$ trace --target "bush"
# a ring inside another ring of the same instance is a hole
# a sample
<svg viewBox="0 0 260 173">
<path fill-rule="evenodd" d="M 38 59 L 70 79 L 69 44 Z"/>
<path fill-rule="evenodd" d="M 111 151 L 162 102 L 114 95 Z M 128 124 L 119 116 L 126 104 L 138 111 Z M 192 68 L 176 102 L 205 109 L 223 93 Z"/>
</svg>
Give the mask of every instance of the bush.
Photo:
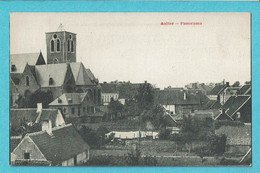
<svg viewBox="0 0 260 173">
<path fill-rule="evenodd" d="M 171 131 L 170 129 L 162 128 L 159 133 L 159 139 L 167 140 L 170 139 L 170 135 Z"/>
<path fill-rule="evenodd" d="M 215 129 L 218 129 L 222 126 L 235 126 L 233 127 L 241 126 L 239 127 L 244 126 L 244 123 L 239 121 L 235 121 L 225 120 L 216 120 L 215 123 Z"/>
</svg>

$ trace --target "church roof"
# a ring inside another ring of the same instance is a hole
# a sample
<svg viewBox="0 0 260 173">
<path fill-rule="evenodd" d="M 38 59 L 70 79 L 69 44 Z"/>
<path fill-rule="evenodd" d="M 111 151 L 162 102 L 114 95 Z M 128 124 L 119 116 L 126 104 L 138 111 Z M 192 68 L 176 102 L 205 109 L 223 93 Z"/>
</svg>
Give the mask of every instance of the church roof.
<svg viewBox="0 0 260 173">
<path fill-rule="evenodd" d="M 90 70 L 91 69 L 86 69 L 82 63 L 77 62 L 75 63 L 70 63 L 70 64 L 75 81 L 76 85 L 95 85 L 95 82 L 96 80 L 93 74 Z"/>
<path fill-rule="evenodd" d="M 64 84 L 66 73 L 67 75 L 67 65 L 66 63 L 63 63 L 59 64 L 55 64 L 37 65 L 35 66 L 37 79 L 38 82 L 41 87 L 54 87 L 62 86 Z M 53 84 L 50 86 L 49 83 L 50 78 L 54 79 L 53 80 Z"/>
<path fill-rule="evenodd" d="M 23 72 L 25 68 L 27 63 L 29 64 L 27 65 L 37 65 L 37 63 L 41 55 L 43 54 L 39 53 L 26 53 L 22 54 L 11 54 L 10 57 L 10 72 L 13 73 L 23 73 Z M 12 65 L 15 65 L 15 71 L 12 71 L 11 68 Z M 42 56 L 41 61 L 42 61 L 41 64 L 46 64 Z"/>
</svg>

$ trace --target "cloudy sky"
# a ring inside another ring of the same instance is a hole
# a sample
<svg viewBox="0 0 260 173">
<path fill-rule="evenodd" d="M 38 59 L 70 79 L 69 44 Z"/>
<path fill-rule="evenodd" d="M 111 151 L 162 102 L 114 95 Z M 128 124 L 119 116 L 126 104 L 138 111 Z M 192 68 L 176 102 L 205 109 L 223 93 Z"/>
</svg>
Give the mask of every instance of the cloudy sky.
<svg viewBox="0 0 260 173">
<path fill-rule="evenodd" d="M 57 31 L 61 22 L 66 30 L 77 34 L 77 62 L 82 61 L 86 67 L 91 69 L 95 76 L 99 78 L 100 82 L 117 80 L 121 81 L 142 82 L 145 80 L 159 87 L 174 86 L 183 86 L 188 83 L 193 82 L 219 82 L 224 79 L 232 83 L 238 80 L 242 82 L 250 80 L 250 66 L 251 62 L 250 58 L 251 54 L 250 47 L 250 13 L 10 13 L 10 54 L 37 52 L 41 51 L 46 59 L 46 49 L 45 32 Z M 201 22 L 203 25 L 181 25 L 181 22 Z M 162 21 L 174 23 L 174 25 L 160 25 Z"/>
</svg>

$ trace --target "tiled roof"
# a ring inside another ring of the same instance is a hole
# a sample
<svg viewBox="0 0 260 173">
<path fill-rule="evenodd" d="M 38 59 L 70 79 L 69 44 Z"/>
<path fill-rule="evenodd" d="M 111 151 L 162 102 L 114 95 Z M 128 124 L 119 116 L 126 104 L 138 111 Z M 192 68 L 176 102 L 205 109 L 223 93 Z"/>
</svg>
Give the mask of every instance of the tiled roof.
<svg viewBox="0 0 260 173">
<path fill-rule="evenodd" d="M 218 95 L 225 87 L 225 85 L 218 85 L 220 84 L 216 85 L 215 86 L 209 93 L 209 95 Z"/>
<path fill-rule="evenodd" d="M 76 82 L 76 85 L 93 85 L 97 84 L 95 82 L 96 80 L 93 74 L 90 70 L 91 69 L 86 69 L 82 63 L 70 63 L 71 68 L 74 78 Z"/>
<path fill-rule="evenodd" d="M 197 105 L 201 104 L 201 98 L 200 94 L 197 94 L 184 91 L 178 90 L 173 90 L 169 91 L 165 90 L 161 90 L 159 91 L 154 91 L 154 102 L 158 104 L 167 105 Z M 184 99 L 184 92 L 186 92 L 186 99 Z"/>
<path fill-rule="evenodd" d="M 101 86 L 101 92 L 104 93 L 118 93 L 117 89 L 117 85 L 115 84 L 105 83 L 100 84 Z"/>
<path fill-rule="evenodd" d="M 21 141 L 22 139 L 21 135 L 20 137 L 15 137 L 17 138 L 11 137 L 9 141 L 10 143 L 9 142 L 10 149 L 9 147 L 11 153 L 18 145 Z"/>
<path fill-rule="evenodd" d="M 49 135 L 46 131 L 42 132 L 38 132 L 29 134 L 28 135 L 33 141 L 45 157 L 47 160 L 52 162 L 52 165 L 56 165 L 77 155 L 83 152 L 86 152 L 89 148 L 88 144 L 85 142 L 72 125 L 73 124 L 69 124 L 64 126 L 58 127 L 52 129 L 52 135 Z"/>
<path fill-rule="evenodd" d="M 230 116 L 231 117 L 246 103 L 251 100 L 251 96 L 231 96 L 227 101 L 222 107 L 222 109 L 226 111 L 226 114 Z"/>
<path fill-rule="evenodd" d="M 36 65 L 35 67 L 37 75 L 37 80 L 39 84 L 41 87 L 54 87 L 61 86 L 64 84 L 65 78 L 67 72 L 67 68 L 68 68 L 66 63 L 62 63 L 60 64 L 54 64 L 40 65 Z M 53 84 L 50 86 L 49 83 L 49 79 L 52 78 L 53 80 Z"/>
<path fill-rule="evenodd" d="M 50 106 L 57 105 L 78 105 L 82 103 L 86 96 L 87 96 L 88 92 L 84 93 L 65 93 L 63 94 L 59 97 L 49 104 Z"/>
<path fill-rule="evenodd" d="M 39 113 L 35 112 L 38 110 L 35 108 L 27 108 L 23 109 L 10 109 L 10 113 L 9 115 L 10 119 L 9 120 L 12 128 L 19 128 L 21 127 L 21 123 L 31 123 L 29 122 L 35 123 L 42 122 L 40 121 L 47 120 L 51 120 L 52 122 L 53 127 L 55 124 L 58 112 L 58 110 L 56 109 L 42 109 L 42 112 L 39 120 L 36 122 L 36 120 L 39 115 Z"/>
<path fill-rule="evenodd" d="M 221 135 L 225 134 L 227 137 L 227 145 L 251 145 L 251 125 L 245 125 L 243 126 L 222 126 L 218 129 L 215 131 L 217 135 Z"/>
<path fill-rule="evenodd" d="M 211 109 L 209 110 L 196 110 L 194 113 L 195 116 L 208 117 L 214 118 L 219 115 L 220 111 L 219 109 Z"/>
<path fill-rule="evenodd" d="M 36 65 L 36 64 L 41 53 L 25 53 L 23 54 L 11 54 L 10 57 L 10 66 L 13 65 L 15 65 L 16 69 L 14 72 L 11 72 L 11 68 L 10 67 L 10 72 L 13 73 L 23 73 L 24 70 L 27 63 L 29 64 L 27 65 Z"/>
<path fill-rule="evenodd" d="M 239 95 L 244 95 L 249 94 L 251 91 L 251 85 L 245 85 L 241 87 L 238 92 Z M 250 92 L 248 92 L 249 90 Z"/>
</svg>

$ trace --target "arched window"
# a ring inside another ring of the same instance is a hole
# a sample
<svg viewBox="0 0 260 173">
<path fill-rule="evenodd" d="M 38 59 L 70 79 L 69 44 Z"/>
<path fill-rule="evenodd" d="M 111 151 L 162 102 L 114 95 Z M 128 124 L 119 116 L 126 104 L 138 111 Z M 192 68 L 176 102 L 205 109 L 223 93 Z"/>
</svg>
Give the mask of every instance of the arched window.
<svg viewBox="0 0 260 173">
<path fill-rule="evenodd" d="M 68 43 L 68 52 L 70 52 L 70 41 L 69 39 L 67 45 Z"/>
<path fill-rule="evenodd" d="M 72 40 L 71 43 L 71 52 L 74 52 L 74 45 Z"/>
<path fill-rule="evenodd" d="M 57 44 L 56 42 L 57 46 L 57 51 L 60 51 L 61 50 L 61 46 L 60 41 L 61 40 L 57 39 Z"/>
<path fill-rule="evenodd" d="M 54 52 L 54 40 L 51 40 L 51 52 Z"/>
<path fill-rule="evenodd" d="M 30 84 L 29 80 L 29 76 L 26 76 L 26 86 L 29 86 L 29 82 Z"/>
</svg>

